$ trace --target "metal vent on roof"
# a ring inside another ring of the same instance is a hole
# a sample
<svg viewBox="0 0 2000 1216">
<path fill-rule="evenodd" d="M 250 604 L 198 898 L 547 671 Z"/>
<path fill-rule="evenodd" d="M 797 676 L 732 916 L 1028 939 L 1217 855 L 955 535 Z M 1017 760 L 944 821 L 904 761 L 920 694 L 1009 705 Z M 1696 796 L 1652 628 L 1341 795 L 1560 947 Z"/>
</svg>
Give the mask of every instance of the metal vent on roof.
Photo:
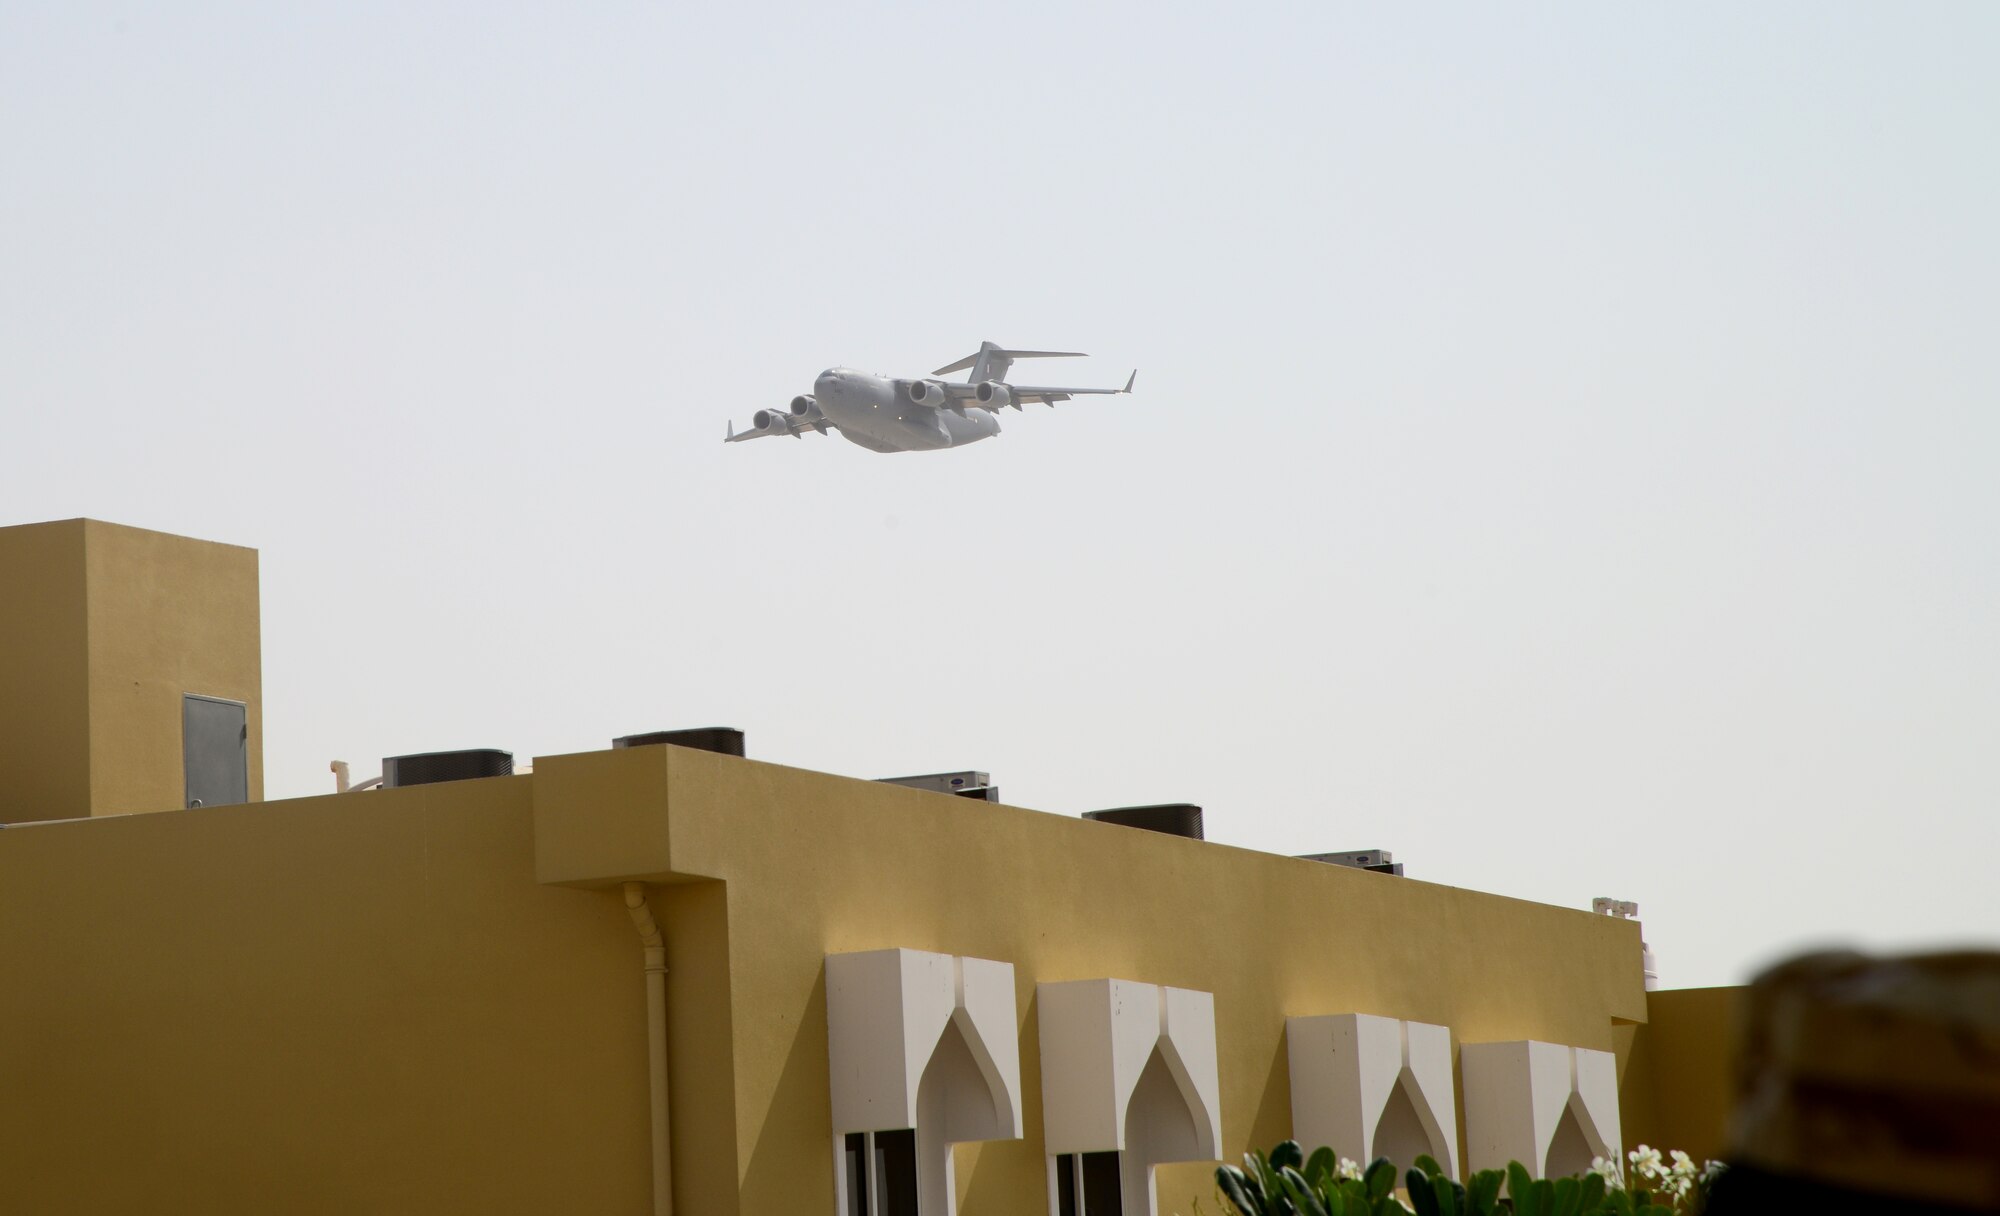
<svg viewBox="0 0 2000 1216">
<path fill-rule="evenodd" d="M 961 771 L 876 779 L 880 783 L 895 784 L 907 787 L 945 793 L 976 800 L 998 802 L 998 791 L 986 772 Z"/>
<path fill-rule="evenodd" d="M 624 736 L 613 740 L 613 749 L 619 749 L 662 744 L 684 747 L 738 757 L 745 756 L 745 734 L 740 730 L 724 727 L 707 727 L 662 731 Z"/>
<path fill-rule="evenodd" d="M 1301 859 L 1389 874 L 1402 875 L 1404 871 L 1402 863 L 1394 863 L 1390 851 L 1376 849 L 1306 855 L 1299 855 Z"/>
<path fill-rule="evenodd" d="M 1083 813 L 1083 818 L 1198 840 L 1204 839 L 1202 808 L 1191 804 L 1163 804 L 1109 809 Z"/>
<path fill-rule="evenodd" d="M 383 784 L 386 789 L 454 781 L 511 775 L 513 771 L 513 753 L 492 749 L 474 749 L 408 755 L 384 758 Z"/>
</svg>

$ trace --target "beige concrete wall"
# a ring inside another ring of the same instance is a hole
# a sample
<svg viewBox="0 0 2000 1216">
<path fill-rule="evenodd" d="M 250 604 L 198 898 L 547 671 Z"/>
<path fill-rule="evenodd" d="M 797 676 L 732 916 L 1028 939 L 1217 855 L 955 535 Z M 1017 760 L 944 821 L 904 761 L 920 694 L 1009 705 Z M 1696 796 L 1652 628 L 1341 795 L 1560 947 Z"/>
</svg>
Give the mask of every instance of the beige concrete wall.
<svg viewBox="0 0 2000 1216">
<path fill-rule="evenodd" d="M 85 521 L 88 603 L 91 784 L 93 814 L 175 809 L 184 806 L 185 782 L 182 748 L 182 695 L 192 692 L 247 704 L 250 801 L 261 800 L 263 791 L 260 636 L 257 553 L 253 550 L 94 521 Z"/>
<path fill-rule="evenodd" d="M 667 938 L 675 1193 L 685 1214 L 833 1211 L 824 956 L 896 946 L 1014 964 L 1026 1138 L 958 1150 L 964 1216 L 1040 1212 L 1045 1196 L 1036 983 L 1112 976 L 1215 993 L 1224 1154 L 1267 1147 L 1291 1133 L 1285 1017 L 1355 1011 L 1450 1026 L 1455 1043 L 1530 1038 L 1617 1051 L 1655 1139 L 1696 1151 L 1713 1106 L 1713 1004 L 1655 993 L 1651 1036 L 1635 923 L 1430 884 L 671 747 L 541 759 L 533 776 L 258 805 L 20 826 L 0 831 L 0 1176 L 22 1211 L 270 1212 L 646 1212 L 650 1196 L 643 984 L 638 943 L 614 885 L 646 879 Z M 193 691 L 249 704 L 252 798 L 263 790 L 255 552 L 85 520 L 0 531 L 0 823 L 180 807 L 180 695 Z M 1214 1205 L 1207 1165 L 1162 1171 L 1162 1211 Z"/>
<path fill-rule="evenodd" d="M 91 808 L 84 540 L 85 520 L 0 528 L 0 823 L 88 816 Z"/>
<path fill-rule="evenodd" d="M 1742 987 L 1652 991 L 1647 994 L 1649 1022 L 1637 1028 L 1624 1087 L 1623 1115 L 1629 1144 L 1646 1143 L 1661 1150 L 1682 1149 L 1699 1161 L 1722 1156 L 1734 1090 L 1734 1068 Z"/>
<path fill-rule="evenodd" d="M 1637 925 L 1608 917 L 675 748 L 644 748 L 539 760 L 532 776 L 246 806 L 18 827 L 0 832 L 0 1174 L 23 1211 L 644 1213 L 650 1205 L 644 1004 L 640 949 L 614 883 L 648 878 L 667 939 L 675 1194 L 683 1214 L 833 1211 L 824 955 L 898 945 L 1014 964 L 1026 1138 L 958 1150 L 964 1216 L 1018 1216 L 1044 1207 L 1037 982 L 1113 976 L 1214 992 L 1225 1154 L 1289 1136 L 1287 1015 L 1358 1011 L 1447 1025 L 1459 1041 L 1535 1038 L 1615 1050 L 1614 1019 L 1644 1019 Z M 1162 1212 L 1214 1206 L 1207 1166 L 1162 1171 Z"/>
<path fill-rule="evenodd" d="M 186 795 L 182 745 L 182 695 L 193 692 L 246 703 L 248 725 L 248 791 L 253 802 L 263 795 L 258 559 L 255 551 L 84 519 L 0 528 L 0 822 L 55 819 L 180 808 Z"/>
<path fill-rule="evenodd" d="M 534 881 L 527 776 L 325 798 L 8 828 L 0 835 L 0 1209 L 10 1213 L 288 1214 L 425 1213 L 642 1213 L 649 1210 L 645 1004 L 640 942 L 616 894 L 541 886 Z M 700 909 L 666 899 L 657 906 L 670 925 L 708 929 Z M 724 1088 L 699 1065 L 698 1045 L 679 1043 L 692 1087 Z M 676 934 L 675 954 L 698 975 L 703 949 Z"/>
<path fill-rule="evenodd" d="M 545 879 L 584 885 L 630 879 L 722 878 L 727 902 L 732 1091 L 741 1196 L 683 1192 L 703 1213 L 833 1210 L 823 955 L 895 946 L 1011 961 L 1016 975 L 1028 1137 L 959 1151 L 964 1216 L 1010 1216 L 1044 1207 L 1035 982 L 1114 976 L 1215 992 L 1226 1154 L 1267 1147 L 1290 1134 L 1285 1016 L 1356 1011 L 1449 1025 L 1460 1042 L 1532 1038 L 1615 1051 L 1613 1020 L 1645 1018 L 1638 925 L 1606 917 L 1254 852 L 666 747 L 537 760 L 537 867 Z M 1196 1196 L 1214 1207 L 1207 1168 L 1170 1171 L 1161 1193 L 1162 1212 L 1189 1211 Z M 717 1110 L 724 1104 L 679 1089 L 675 1106 Z M 700 1009 L 675 1004 L 670 1017 L 702 1016 Z"/>
</svg>

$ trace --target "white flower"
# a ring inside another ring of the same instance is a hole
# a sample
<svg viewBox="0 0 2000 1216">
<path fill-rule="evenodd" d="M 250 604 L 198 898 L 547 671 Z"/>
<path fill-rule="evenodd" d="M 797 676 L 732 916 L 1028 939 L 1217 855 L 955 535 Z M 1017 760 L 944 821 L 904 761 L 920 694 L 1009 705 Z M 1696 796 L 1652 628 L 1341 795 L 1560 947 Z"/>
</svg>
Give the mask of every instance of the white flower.
<svg viewBox="0 0 2000 1216">
<path fill-rule="evenodd" d="M 1702 1174 L 1702 1181 L 1704 1186 L 1712 1185 L 1716 1180 L 1727 1168 L 1726 1164 L 1720 1160 L 1710 1159 L 1704 1163 Z"/>
<path fill-rule="evenodd" d="M 1618 1163 L 1615 1157 L 1594 1157 L 1589 1172 L 1597 1175 L 1604 1179 L 1608 1186 L 1617 1187 L 1623 1185 Z"/>
<path fill-rule="evenodd" d="M 1678 1149 L 1669 1151 L 1672 1162 L 1672 1173 L 1678 1177 L 1692 1178 L 1697 1174 L 1698 1168 L 1689 1155 L 1683 1151 Z"/>
<path fill-rule="evenodd" d="M 1337 1163 L 1336 1172 L 1341 1179 L 1361 1181 L 1364 1175 L 1361 1165 L 1352 1159 L 1341 1157 Z"/>
<path fill-rule="evenodd" d="M 1628 1153 L 1628 1158 L 1636 1175 L 1649 1180 L 1656 1180 L 1665 1176 L 1666 1172 L 1660 1151 L 1641 1143 L 1637 1149 Z"/>
</svg>

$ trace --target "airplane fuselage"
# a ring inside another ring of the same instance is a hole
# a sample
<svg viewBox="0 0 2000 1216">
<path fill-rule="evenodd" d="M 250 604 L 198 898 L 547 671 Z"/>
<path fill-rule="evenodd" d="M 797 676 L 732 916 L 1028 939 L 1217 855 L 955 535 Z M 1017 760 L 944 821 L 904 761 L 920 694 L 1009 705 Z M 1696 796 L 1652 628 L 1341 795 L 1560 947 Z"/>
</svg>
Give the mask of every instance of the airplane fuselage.
<svg viewBox="0 0 2000 1216">
<path fill-rule="evenodd" d="M 989 410 L 967 404 L 962 417 L 952 410 L 930 408 L 910 402 L 891 379 L 846 368 L 831 368 L 818 376 L 813 395 L 826 419 L 845 439 L 877 452 L 932 450 L 962 446 L 1000 433 L 999 422 Z"/>
<path fill-rule="evenodd" d="M 785 409 L 757 409 L 750 428 L 739 433 L 731 422 L 725 426 L 725 443 L 772 437 L 800 438 L 808 431 L 824 435 L 836 430 L 850 442 L 875 452 L 930 451 L 964 446 L 999 434 L 998 410 L 1038 403 L 1049 406 L 1078 397 L 1119 396 L 1130 394 L 1136 369 L 1122 388 L 1053 386 L 1014 383 L 1006 377 L 1017 359 L 1082 357 L 1080 352 L 1012 349 L 987 341 L 975 353 L 920 378 L 898 379 L 835 366 L 818 375 L 812 394 L 794 397 Z M 937 377 L 970 370 L 967 380 L 947 382 Z"/>
</svg>

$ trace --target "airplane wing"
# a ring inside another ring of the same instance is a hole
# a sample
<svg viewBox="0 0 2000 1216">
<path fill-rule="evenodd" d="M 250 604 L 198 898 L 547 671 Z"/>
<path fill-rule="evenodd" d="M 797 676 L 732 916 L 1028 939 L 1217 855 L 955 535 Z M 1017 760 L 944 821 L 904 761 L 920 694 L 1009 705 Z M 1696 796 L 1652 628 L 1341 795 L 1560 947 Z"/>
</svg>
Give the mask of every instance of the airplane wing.
<svg viewBox="0 0 2000 1216">
<path fill-rule="evenodd" d="M 736 442 L 765 437 L 789 436 L 797 438 L 809 430 L 824 434 L 824 424 L 807 417 L 787 414 L 772 410 L 759 410 L 753 416 L 753 427 L 743 432 L 734 432 L 733 423 L 727 425 L 725 442 Z"/>
<path fill-rule="evenodd" d="M 1124 395 L 1130 393 L 1136 380 L 1135 369 L 1124 387 L 1118 388 L 1096 388 L 1057 386 L 1042 386 L 1007 384 L 1009 399 L 1006 403 L 1018 407 L 1025 403 L 1039 403 L 1052 406 L 1057 402 L 1069 400 L 1076 396 L 1097 395 Z M 973 398 L 978 385 L 945 384 L 946 392 L 954 399 Z"/>
</svg>

